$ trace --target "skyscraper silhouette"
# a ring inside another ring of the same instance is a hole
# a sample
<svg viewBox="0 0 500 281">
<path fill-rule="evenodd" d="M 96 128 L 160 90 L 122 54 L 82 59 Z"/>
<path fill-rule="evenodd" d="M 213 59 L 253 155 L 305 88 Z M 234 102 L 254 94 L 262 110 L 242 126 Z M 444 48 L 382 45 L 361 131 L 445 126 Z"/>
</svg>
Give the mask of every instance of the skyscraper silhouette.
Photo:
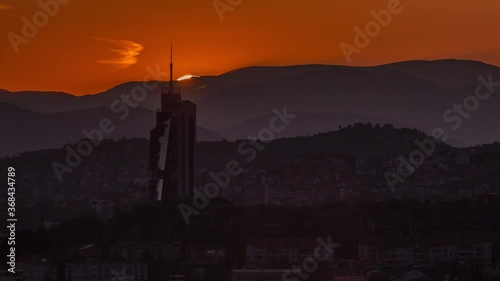
<svg viewBox="0 0 500 281">
<path fill-rule="evenodd" d="M 162 88 L 161 95 L 161 106 L 156 115 L 156 127 L 151 131 L 150 138 L 150 167 L 152 171 L 152 177 L 150 181 L 150 199 L 153 201 L 161 201 L 169 198 L 190 197 L 194 186 L 194 146 L 196 139 L 196 106 L 192 102 L 181 99 L 181 93 L 180 88 L 176 88 L 173 78 L 173 71 L 172 48 L 171 46 L 170 79 L 168 88 Z"/>
</svg>

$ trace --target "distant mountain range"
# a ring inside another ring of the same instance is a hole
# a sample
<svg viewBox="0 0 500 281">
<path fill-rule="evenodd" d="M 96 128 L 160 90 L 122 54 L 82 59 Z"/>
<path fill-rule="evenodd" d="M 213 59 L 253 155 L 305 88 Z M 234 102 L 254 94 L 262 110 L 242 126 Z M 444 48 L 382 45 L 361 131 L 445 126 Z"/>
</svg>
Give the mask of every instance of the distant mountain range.
<svg viewBox="0 0 500 281">
<path fill-rule="evenodd" d="M 99 128 L 99 123 L 102 119 L 106 118 L 110 119 L 115 127 L 113 132 L 105 135 L 105 138 L 112 139 L 117 139 L 122 137 L 131 138 L 149 138 L 149 132 L 155 121 L 155 112 L 148 109 L 138 107 L 138 108 L 131 110 L 130 116 L 122 121 L 108 108 L 98 108 L 48 114 L 38 113 L 22 109 L 16 106 L 6 103 L 0 103 L 0 119 L 2 132 L 0 151 L 0 155 L 13 155 L 21 152 L 52 148 L 58 148 L 68 143 L 73 143 L 85 137 L 82 131 L 85 130 L 90 131 Z M 199 139 L 209 141 L 219 140 L 223 137 L 198 126 L 197 133 Z M 144 124 L 152 124 L 148 127 Z"/>
<path fill-rule="evenodd" d="M 452 122 L 443 120 L 443 114 L 455 104 L 462 104 L 466 97 L 474 95 L 480 75 L 486 78 L 491 74 L 494 81 L 500 81 L 500 67 L 474 61 L 439 60 L 435 61 L 410 61 L 370 67 L 358 67 L 327 65 L 309 65 L 274 67 L 250 67 L 234 70 L 218 76 L 206 76 L 178 82 L 183 89 L 183 98 L 196 102 L 198 109 L 198 140 L 204 141 L 226 139 L 231 140 L 245 138 L 258 133 L 260 129 L 268 126 L 274 109 L 282 110 L 286 106 L 288 111 L 298 116 L 277 137 L 300 136 L 335 130 L 339 127 L 358 122 L 390 123 L 398 127 L 416 128 L 428 133 L 435 128 L 442 128 L 450 137 L 450 145 L 466 146 L 499 141 L 500 89 L 485 101 L 481 101 L 478 108 L 455 130 L 451 128 Z M 24 151 L 56 147 L 68 142 L 73 142 L 82 137 L 81 130 L 96 128 L 100 119 L 106 117 L 116 121 L 117 130 L 108 137 L 147 137 L 149 131 L 154 125 L 154 115 L 160 99 L 160 87 L 150 92 L 147 99 L 122 122 L 110 109 L 110 104 L 124 93 L 130 93 L 132 88 L 142 82 L 129 82 L 97 94 L 78 97 L 66 93 L 54 92 L 11 92 L 0 89 L 0 130 L 4 133 L 1 142 L 0 155 L 10 155 Z"/>
</svg>

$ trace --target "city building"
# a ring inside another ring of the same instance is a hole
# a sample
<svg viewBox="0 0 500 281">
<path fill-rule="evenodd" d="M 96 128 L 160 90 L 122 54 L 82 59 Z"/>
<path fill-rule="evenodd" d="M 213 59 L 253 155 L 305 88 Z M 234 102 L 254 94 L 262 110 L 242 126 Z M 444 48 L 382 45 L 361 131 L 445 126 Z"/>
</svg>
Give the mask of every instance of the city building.
<svg viewBox="0 0 500 281">
<path fill-rule="evenodd" d="M 99 281 L 122 280 L 147 281 L 148 279 L 147 263 L 67 263 L 65 266 L 65 279 L 73 281 Z"/>
<path fill-rule="evenodd" d="M 279 281 L 284 280 L 284 275 L 285 277 L 288 275 L 290 279 L 300 279 L 296 276 L 301 273 L 299 269 L 233 269 L 230 274 L 230 279 L 228 280 L 235 281 Z"/>
<path fill-rule="evenodd" d="M 169 198 L 190 197 L 194 186 L 194 146 L 196 139 L 196 106 L 192 102 L 181 99 L 181 93 L 180 89 L 175 87 L 172 74 L 173 76 L 172 50 L 171 49 L 170 79 L 168 88 L 162 88 L 161 95 L 161 106 L 156 115 L 156 127 L 151 131 L 150 138 L 150 167 L 152 171 L 152 178 L 150 182 L 150 199 L 153 201 L 161 201 Z"/>
</svg>

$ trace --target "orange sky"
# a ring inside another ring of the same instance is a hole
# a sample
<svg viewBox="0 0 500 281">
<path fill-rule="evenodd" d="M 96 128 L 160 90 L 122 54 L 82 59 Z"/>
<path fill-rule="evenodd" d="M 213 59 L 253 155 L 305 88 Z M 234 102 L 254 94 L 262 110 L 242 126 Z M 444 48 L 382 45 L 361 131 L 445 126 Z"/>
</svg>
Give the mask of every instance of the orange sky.
<svg viewBox="0 0 500 281">
<path fill-rule="evenodd" d="M 22 37 L 23 17 L 30 19 L 41 9 L 36 0 L 0 0 L 0 52 L 0 87 L 13 91 L 26 90 L 57 90 L 79 95 L 99 92 L 125 81 L 142 80 L 146 73 L 146 67 L 161 64 L 161 69 L 168 70 L 170 41 L 174 43 L 176 78 L 186 74 L 219 74 L 236 68 L 253 65 L 282 65 L 316 63 L 327 64 L 348 64 L 338 45 L 342 42 L 353 44 L 354 26 L 364 27 L 372 18 L 369 11 L 387 9 L 388 0 L 245 0 L 232 11 L 224 13 L 224 21 L 220 20 L 211 0 L 63 0 L 70 2 L 60 6 L 60 10 L 25 44 L 19 44 L 19 53 L 15 53 L 7 34 L 12 32 Z M 381 31 L 361 53 L 352 55 L 352 65 L 371 65 L 406 60 L 451 58 L 479 60 L 500 66 L 500 20 L 500 0 L 400 0 L 404 11 L 393 16 L 390 24 Z M 133 54 L 132 59 L 123 60 L 112 49 L 120 49 L 125 43 Z"/>
</svg>

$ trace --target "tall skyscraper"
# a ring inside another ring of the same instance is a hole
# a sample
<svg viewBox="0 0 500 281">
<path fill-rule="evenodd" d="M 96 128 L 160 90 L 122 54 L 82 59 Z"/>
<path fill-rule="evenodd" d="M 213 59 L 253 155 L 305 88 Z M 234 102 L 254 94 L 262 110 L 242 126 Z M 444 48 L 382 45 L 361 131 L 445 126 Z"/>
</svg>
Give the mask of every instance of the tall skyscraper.
<svg viewBox="0 0 500 281">
<path fill-rule="evenodd" d="M 156 115 L 156 127 L 151 131 L 150 138 L 150 167 L 152 171 L 152 178 L 150 181 L 150 199 L 153 201 L 161 201 L 170 198 L 187 197 L 191 197 L 194 186 L 194 146 L 196 139 L 196 106 L 192 102 L 181 99 L 181 89 L 176 87 L 173 78 L 172 46 L 171 49 L 170 79 L 168 88 L 162 88 L 161 93 L 161 106 Z"/>
</svg>

